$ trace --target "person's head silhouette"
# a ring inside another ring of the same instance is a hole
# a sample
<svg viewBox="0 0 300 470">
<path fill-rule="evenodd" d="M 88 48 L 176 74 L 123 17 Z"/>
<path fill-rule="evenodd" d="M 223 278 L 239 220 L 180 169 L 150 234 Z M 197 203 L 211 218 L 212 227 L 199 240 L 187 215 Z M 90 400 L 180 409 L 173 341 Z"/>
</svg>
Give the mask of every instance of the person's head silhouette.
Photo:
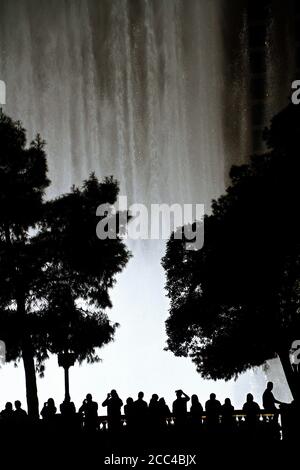
<svg viewBox="0 0 300 470">
<path fill-rule="evenodd" d="M 267 390 L 272 391 L 273 387 L 273 382 L 268 382 L 267 385 Z"/>
<path fill-rule="evenodd" d="M 199 402 L 198 396 L 195 394 L 193 394 L 191 398 L 192 405 L 193 404 L 198 404 Z"/>
<path fill-rule="evenodd" d="M 86 398 L 87 402 L 91 402 L 92 400 L 92 396 L 89 392 L 86 396 Z"/>
<path fill-rule="evenodd" d="M 10 412 L 11 411 L 13 410 L 13 407 L 11 402 L 7 402 L 5 406 L 5 410 Z"/>
<path fill-rule="evenodd" d="M 224 405 L 230 406 L 231 404 L 231 402 L 230 398 L 226 398 L 224 403 L 226 404 Z"/>
<path fill-rule="evenodd" d="M 55 403 L 53 398 L 49 398 L 47 404 L 48 402 L 48 407 L 53 408 L 55 407 Z"/>
<path fill-rule="evenodd" d="M 127 405 L 129 405 L 133 404 L 134 401 L 132 397 L 128 397 L 126 401 Z"/>
<path fill-rule="evenodd" d="M 115 389 L 114 389 L 112 390 L 111 391 L 111 397 L 114 398 L 118 398 L 118 395 Z"/>
<path fill-rule="evenodd" d="M 216 398 L 216 394 L 215 393 L 211 393 L 210 396 L 210 400 L 214 401 Z"/>
<path fill-rule="evenodd" d="M 252 394 L 250 393 L 248 393 L 247 396 L 247 402 L 249 403 L 253 402 L 254 398 Z"/>
<path fill-rule="evenodd" d="M 153 394 L 151 400 L 157 402 L 159 397 L 158 396 L 157 394 Z"/>
<path fill-rule="evenodd" d="M 174 393 L 176 393 L 177 398 L 181 398 L 182 394 L 183 394 L 182 390 L 178 390 Z"/>
<path fill-rule="evenodd" d="M 21 408 L 21 402 L 18 400 L 15 401 L 15 406 L 16 410 L 20 410 Z"/>
<path fill-rule="evenodd" d="M 138 399 L 142 400 L 144 397 L 144 393 L 143 392 L 139 392 L 138 395 Z"/>
</svg>

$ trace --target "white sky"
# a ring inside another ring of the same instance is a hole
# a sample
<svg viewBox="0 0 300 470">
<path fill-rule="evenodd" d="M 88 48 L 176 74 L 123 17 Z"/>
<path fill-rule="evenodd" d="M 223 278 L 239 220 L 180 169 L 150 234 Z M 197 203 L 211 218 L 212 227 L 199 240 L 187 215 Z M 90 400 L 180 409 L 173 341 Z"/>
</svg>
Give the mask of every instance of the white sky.
<svg viewBox="0 0 300 470">
<path fill-rule="evenodd" d="M 245 393 L 252 392 L 259 403 L 267 380 L 262 372 L 249 372 L 241 376 L 237 382 L 211 381 L 202 379 L 189 359 L 177 358 L 170 352 L 163 351 L 165 344 L 164 322 L 167 316 L 168 304 L 164 289 L 164 272 L 160 265 L 161 247 L 151 250 L 145 258 L 139 246 L 135 244 L 134 255 L 127 267 L 118 277 L 118 281 L 112 292 L 113 307 L 109 314 L 111 320 L 122 324 L 115 335 L 115 341 L 99 352 L 103 362 L 91 365 L 74 366 L 70 370 L 70 386 L 71 396 L 77 407 L 89 391 L 99 404 L 99 413 L 103 413 L 101 405 L 108 391 L 115 387 L 124 402 L 128 396 L 136 397 L 139 391 L 144 391 L 147 402 L 153 393 L 164 396 L 170 406 L 175 396 L 175 390 L 181 388 L 189 395 L 196 393 L 203 404 L 214 391 L 222 402 L 228 395 L 238 409 L 245 401 Z M 5 402 L 20 399 L 25 406 L 25 386 L 22 361 L 17 369 L 11 363 L 0 368 L 0 409 L 4 407 Z M 64 395 L 64 385 L 63 370 L 57 366 L 57 360 L 54 356 L 46 364 L 45 378 L 38 379 L 40 406 L 50 397 L 54 397 L 57 406 L 62 402 Z M 272 378 L 275 385 L 275 394 L 285 401 L 290 398 L 280 367 L 275 367 Z"/>
</svg>

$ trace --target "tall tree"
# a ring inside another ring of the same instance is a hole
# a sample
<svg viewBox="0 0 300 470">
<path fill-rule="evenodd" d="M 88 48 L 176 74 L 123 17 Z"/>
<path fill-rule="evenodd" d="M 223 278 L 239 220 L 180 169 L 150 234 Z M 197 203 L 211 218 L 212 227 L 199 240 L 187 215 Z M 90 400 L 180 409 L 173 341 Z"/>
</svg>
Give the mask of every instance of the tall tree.
<svg viewBox="0 0 300 470">
<path fill-rule="evenodd" d="M 297 398 L 300 390 L 300 375 L 291 364 L 289 355 L 292 342 L 300 337 L 300 241 L 300 231 L 297 217 L 300 203 L 300 187 L 299 183 L 300 165 L 300 107 L 290 105 L 273 118 L 270 128 L 264 131 L 264 137 L 269 150 L 262 155 L 253 156 L 249 164 L 231 168 L 231 184 L 226 193 L 213 203 L 211 215 L 204 217 L 205 239 L 203 248 L 198 251 L 186 251 L 183 241 L 170 237 L 163 263 L 167 276 L 167 291 L 171 300 L 170 313 L 166 323 L 168 338 L 168 348 L 178 355 L 190 355 L 203 377 L 229 379 L 254 366 L 259 366 L 275 356 L 280 358 L 292 394 Z"/>
<path fill-rule="evenodd" d="M 117 230 L 114 239 L 100 240 L 96 235 L 96 210 L 99 204 L 115 204 L 119 189 L 117 181 L 110 177 L 101 182 L 93 175 L 79 188 L 73 187 L 70 192 L 54 200 L 45 202 L 43 198 L 45 188 L 49 185 L 44 144 L 39 137 L 26 149 L 26 132 L 18 122 L 14 122 L 2 113 L 0 117 L 0 199 L 1 203 L 0 224 L 1 229 L 0 262 L 0 336 L 6 341 L 8 361 L 23 358 L 25 371 L 28 409 L 31 417 L 39 417 L 36 381 L 36 370 L 42 373 L 44 369 L 44 362 L 49 353 L 59 353 L 71 348 L 77 360 L 98 361 L 97 348 L 113 339 L 116 326 L 110 323 L 104 309 L 111 306 L 109 290 L 114 284 L 116 274 L 124 268 L 130 255 L 119 235 L 120 224 L 115 225 Z"/>
<path fill-rule="evenodd" d="M 73 187 L 71 191 L 45 204 L 39 232 L 34 236 L 34 242 L 39 252 L 44 254 L 45 258 L 43 276 L 38 279 L 35 288 L 38 293 L 38 307 L 35 311 L 36 331 L 39 366 L 43 367 L 43 363 L 49 352 L 58 354 L 70 350 L 80 362 L 86 358 L 89 362 L 99 361 L 97 349 L 112 340 L 117 325 L 109 322 L 105 309 L 112 306 L 108 290 L 116 283 L 116 274 L 122 271 L 131 256 L 118 233 L 125 228 L 120 221 L 127 221 L 127 215 L 119 220 L 118 213 L 116 215 L 115 236 L 102 240 L 97 237 L 96 232 L 97 219 L 96 212 L 98 205 L 103 204 L 113 205 L 116 201 L 119 191 L 118 182 L 111 177 L 106 178 L 100 183 L 93 173 L 81 188 Z"/>
<path fill-rule="evenodd" d="M 50 182 L 47 176 L 47 167 L 44 143 L 39 136 L 27 148 L 26 133 L 20 122 L 15 122 L 4 114 L 1 109 L 0 114 L 0 289 L 0 300 L 1 316 L 7 309 L 18 311 L 18 323 L 16 327 L 21 333 L 19 339 L 19 345 L 23 360 L 25 372 L 28 404 L 29 411 L 37 410 L 38 406 L 33 347 L 27 325 L 26 310 L 26 300 L 31 289 L 32 275 L 34 278 L 41 268 L 38 258 L 32 257 L 32 248 L 30 242 L 30 231 L 35 228 L 41 216 L 44 192 Z"/>
</svg>

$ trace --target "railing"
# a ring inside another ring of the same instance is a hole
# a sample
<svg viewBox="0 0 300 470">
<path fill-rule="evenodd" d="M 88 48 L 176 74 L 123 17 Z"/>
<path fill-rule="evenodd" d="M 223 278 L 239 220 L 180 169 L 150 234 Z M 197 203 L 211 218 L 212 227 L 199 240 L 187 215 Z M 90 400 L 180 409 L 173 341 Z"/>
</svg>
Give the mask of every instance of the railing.
<svg viewBox="0 0 300 470">
<path fill-rule="evenodd" d="M 291 414 L 289 411 L 279 410 L 275 413 L 267 413 L 262 410 L 258 414 L 251 417 L 242 410 L 235 410 L 232 415 L 226 416 L 219 415 L 217 422 L 213 419 L 210 422 L 205 412 L 199 419 L 199 424 L 191 416 L 189 412 L 183 428 L 187 436 L 193 436 L 202 435 L 203 439 L 210 439 L 212 435 L 216 435 L 222 439 L 226 436 L 231 436 L 230 438 L 244 439 L 248 436 L 256 436 L 255 439 L 288 440 L 292 440 L 298 433 L 297 415 L 291 409 Z M 43 432 L 68 433 L 80 435 L 86 431 L 91 432 L 97 431 L 104 436 L 105 434 L 110 440 L 110 433 L 109 420 L 107 416 L 98 416 L 98 423 L 90 424 L 85 428 L 84 417 L 78 413 L 66 421 L 60 414 L 56 414 L 50 421 L 41 419 L 37 422 L 33 422 L 29 420 L 22 423 L 10 422 L 0 418 L 0 436 L 9 432 L 21 430 L 24 434 L 24 430 L 28 428 L 28 432 L 43 434 Z M 155 422 L 151 419 L 151 415 L 138 422 L 133 421 L 128 426 L 126 416 L 122 415 L 120 418 L 120 427 L 114 423 L 112 429 L 114 436 L 116 430 L 124 436 L 131 436 L 131 433 L 139 432 L 143 426 L 142 435 L 152 435 L 155 427 Z M 157 431 L 163 432 L 166 439 L 172 438 L 178 436 L 182 429 L 181 424 L 177 427 L 175 418 L 172 414 L 165 419 L 165 423 L 161 422 L 157 422 Z"/>
<path fill-rule="evenodd" d="M 262 423 L 269 423 L 274 422 L 274 417 L 281 416 L 281 412 L 275 413 L 267 413 L 263 411 L 257 414 L 258 421 Z M 232 415 L 233 422 L 237 425 L 241 424 L 246 422 L 247 414 L 242 410 L 235 410 Z M 109 421 L 107 416 L 99 416 L 98 419 L 99 425 L 99 429 L 104 431 L 108 429 L 108 425 Z M 166 418 L 166 427 L 173 427 L 175 424 L 175 418 L 172 414 Z M 207 414 L 203 413 L 199 422 L 199 426 L 203 424 L 205 426 L 207 419 Z M 127 427 L 127 420 L 125 415 L 121 415 L 121 427 Z M 219 415 L 219 424 L 222 424 L 222 415 Z M 187 419 L 189 418 L 190 414 L 187 412 Z"/>
</svg>

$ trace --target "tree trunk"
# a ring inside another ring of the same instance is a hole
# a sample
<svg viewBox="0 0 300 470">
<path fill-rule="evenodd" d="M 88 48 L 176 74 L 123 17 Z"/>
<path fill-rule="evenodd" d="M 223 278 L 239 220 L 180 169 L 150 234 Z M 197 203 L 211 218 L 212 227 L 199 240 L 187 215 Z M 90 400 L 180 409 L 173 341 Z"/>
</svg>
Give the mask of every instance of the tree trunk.
<svg viewBox="0 0 300 470">
<path fill-rule="evenodd" d="M 34 357 L 31 342 L 29 338 L 24 338 L 22 350 L 22 355 L 24 367 L 26 384 L 26 394 L 27 400 L 28 414 L 30 418 L 35 420 L 39 418 L 39 406 L 37 390 L 36 375 Z"/>
<path fill-rule="evenodd" d="M 286 378 L 288 384 L 292 395 L 294 399 L 295 400 L 299 400 L 300 396 L 300 373 L 296 371 L 293 369 L 291 364 L 289 355 L 289 351 L 287 349 L 279 352 L 278 355 L 280 359 Z"/>
<path fill-rule="evenodd" d="M 25 303 L 25 297 L 20 289 L 19 290 L 17 300 L 18 312 L 20 316 L 20 322 L 22 329 L 23 336 L 22 341 L 22 357 L 24 366 L 26 386 L 26 392 L 28 412 L 29 417 L 34 420 L 39 419 L 39 407 L 37 390 L 36 375 L 34 359 L 34 352 L 31 339 L 30 334 L 27 327 Z"/>
<path fill-rule="evenodd" d="M 13 248 L 9 225 L 6 225 L 5 230 L 5 237 L 7 245 L 8 253 L 10 255 L 11 275 L 15 290 L 18 314 L 21 327 L 23 331 L 22 346 L 22 357 L 24 366 L 26 385 L 26 391 L 28 414 L 32 419 L 39 419 L 39 408 L 37 391 L 36 376 L 34 358 L 34 353 L 29 331 L 27 329 L 24 284 L 18 270 L 15 268 L 20 265 L 16 261 L 16 254 Z"/>
</svg>

